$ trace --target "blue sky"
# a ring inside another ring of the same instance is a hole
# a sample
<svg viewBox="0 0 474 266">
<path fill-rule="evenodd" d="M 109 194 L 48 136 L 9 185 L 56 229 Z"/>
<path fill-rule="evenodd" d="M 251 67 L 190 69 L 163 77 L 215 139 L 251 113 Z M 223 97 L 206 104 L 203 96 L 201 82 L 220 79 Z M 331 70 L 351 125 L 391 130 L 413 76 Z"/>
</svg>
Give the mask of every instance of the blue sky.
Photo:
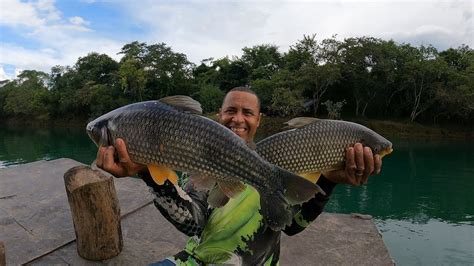
<svg viewBox="0 0 474 266">
<path fill-rule="evenodd" d="M 186 54 L 189 60 L 195 63 L 207 58 L 241 56 L 241 48 L 261 44 L 275 44 L 283 53 L 306 34 L 317 34 L 318 41 L 336 34 L 338 39 L 360 36 L 369 36 L 409 43 L 414 45 L 431 44 L 440 50 L 465 44 L 474 47 L 474 2 L 470 0 L 447 1 L 441 0 L 390 0 L 368 1 L 346 0 L 334 1 L 310 0 L 290 1 L 249 0 L 243 1 L 204 0 L 198 1 L 123 0 L 33 0 L 29 1 L 11 0 L 0 0 L 0 80 L 14 78 L 21 70 L 32 69 L 48 72 L 55 65 L 72 66 L 78 58 L 92 52 L 104 53 L 119 61 L 121 46 L 134 41 L 145 42 L 149 44 L 165 42 L 175 51 Z"/>
</svg>

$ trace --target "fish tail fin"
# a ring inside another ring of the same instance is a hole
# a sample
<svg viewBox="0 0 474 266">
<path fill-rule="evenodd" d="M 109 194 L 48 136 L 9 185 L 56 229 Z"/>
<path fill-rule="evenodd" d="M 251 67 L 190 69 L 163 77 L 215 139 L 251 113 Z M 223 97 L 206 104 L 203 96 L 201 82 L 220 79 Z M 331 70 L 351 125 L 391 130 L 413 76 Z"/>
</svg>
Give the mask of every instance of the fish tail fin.
<svg viewBox="0 0 474 266">
<path fill-rule="evenodd" d="M 260 199 L 262 216 L 263 216 L 268 226 L 274 231 L 282 230 L 285 226 L 290 225 L 293 218 L 293 212 L 291 205 L 299 204 L 307 201 L 314 197 L 318 193 L 326 194 L 319 186 L 304 178 L 281 168 L 275 166 L 274 174 L 271 180 L 273 188 L 267 191 L 260 191 L 261 198 Z"/>
<path fill-rule="evenodd" d="M 281 191 L 276 191 L 272 193 L 267 193 L 263 192 L 259 194 L 262 196 L 260 198 L 261 213 L 266 223 L 272 230 L 277 231 L 281 230 L 285 228 L 285 226 L 290 225 L 292 221 L 293 215 L 292 211 L 288 202 Z"/>
</svg>

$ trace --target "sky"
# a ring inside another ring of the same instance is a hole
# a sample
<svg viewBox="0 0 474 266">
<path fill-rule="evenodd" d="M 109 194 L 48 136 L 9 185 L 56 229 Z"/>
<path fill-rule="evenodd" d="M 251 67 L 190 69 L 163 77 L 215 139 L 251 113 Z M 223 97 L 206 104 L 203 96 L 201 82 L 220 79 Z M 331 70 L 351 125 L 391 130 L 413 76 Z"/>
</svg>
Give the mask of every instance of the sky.
<svg viewBox="0 0 474 266">
<path fill-rule="evenodd" d="M 284 1 L 256 0 L 251 1 L 213 0 L 188 1 L 182 0 L 33 0 L 29 1 L 11 0 L 0 0 L 0 80 L 15 78 L 22 70 L 39 70 L 48 73 L 54 65 L 73 66 L 79 57 L 85 57 L 89 52 L 105 53 L 116 60 L 120 60 L 119 52 L 125 44 L 136 41 L 152 44 L 165 42 L 175 52 L 184 53 L 192 63 L 199 64 L 203 59 L 242 56 L 242 48 L 262 44 L 271 44 L 279 47 L 280 52 L 285 52 L 305 36 L 315 34 L 318 41 L 337 35 L 337 39 L 366 36 L 387 40 L 392 39 L 398 43 L 409 43 L 415 46 L 431 44 L 440 51 L 450 48 L 456 48 L 463 44 L 474 47 L 474 0 L 380 0 L 376 1 L 344 0 L 327 1 L 317 0 Z"/>
</svg>

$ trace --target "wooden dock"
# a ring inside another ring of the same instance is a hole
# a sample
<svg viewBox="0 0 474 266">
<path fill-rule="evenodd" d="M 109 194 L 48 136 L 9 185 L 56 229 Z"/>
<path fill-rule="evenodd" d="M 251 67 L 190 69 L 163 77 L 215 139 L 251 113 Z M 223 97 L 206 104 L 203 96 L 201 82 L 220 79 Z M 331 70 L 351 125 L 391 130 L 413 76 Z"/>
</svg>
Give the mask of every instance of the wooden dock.
<svg viewBox="0 0 474 266">
<path fill-rule="evenodd" d="M 69 169 L 81 163 L 70 159 L 59 159 L 51 161 L 40 161 L 0 170 L 0 239 L 5 245 L 7 265 L 27 264 L 32 265 L 104 265 L 145 265 L 162 259 L 179 251 L 184 247 L 187 237 L 178 231 L 160 215 L 152 203 L 152 197 L 142 180 L 134 178 L 126 178 L 114 179 L 122 214 L 122 229 L 124 248 L 118 256 L 102 262 L 89 261 L 79 257 L 76 250 L 75 235 L 63 180 L 64 173 Z M 305 231 L 295 236 L 283 236 L 280 260 L 281 265 L 393 265 L 393 262 L 373 221 L 354 218 L 346 214 L 334 214 L 324 213 Z"/>
</svg>

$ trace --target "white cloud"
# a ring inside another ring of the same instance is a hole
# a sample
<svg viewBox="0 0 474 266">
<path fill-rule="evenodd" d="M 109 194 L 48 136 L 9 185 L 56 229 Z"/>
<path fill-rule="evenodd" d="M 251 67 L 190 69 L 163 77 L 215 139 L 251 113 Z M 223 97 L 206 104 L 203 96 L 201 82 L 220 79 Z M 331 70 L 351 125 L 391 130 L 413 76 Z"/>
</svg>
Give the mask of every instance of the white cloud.
<svg viewBox="0 0 474 266">
<path fill-rule="evenodd" d="M 74 16 L 74 17 L 69 18 L 69 22 L 74 25 L 79 26 L 88 25 L 91 23 L 78 16 Z"/>
<path fill-rule="evenodd" d="M 432 44 L 440 50 L 464 44 L 474 47 L 473 12 L 473 1 L 452 1 L 436 0 L 363 2 L 351 0 L 333 2 L 325 1 L 187 1 L 168 2 L 151 0 L 137 2 L 129 0 L 108 3 L 127 15 L 120 18 L 141 29 L 145 34 L 127 35 L 126 29 L 117 36 L 108 37 L 80 14 L 65 18 L 52 0 L 42 0 L 34 2 L 21 2 L 17 0 L 0 0 L 0 26 L 13 27 L 24 38 L 32 41 L 36 46 L 32 48 L 7 40 L 0 40 L 0 63 L 14 65 L 22 69 L 36 69 L 48 72 L 53 65 L 72 65 L 80 58 L 93 51 L 107 54 L 117 60 L 121 57 L 117 54 L 126 42 L 136 40 L 150 44 L 163 42 L 172 47 L 174 51 L 186 54 L 192 62 L 198 63 L 203 59 L 211 57 L 240 56 L 242 48 L 260 44 L 273 44 L 279 46 L 282 53 L 305 35 L 316 33 L 318 41 L 336 34 L 340 40 L 347 37 L 370 36 L 415 44 Z M 94 4 L 95 0 L 84 0 L 81 2 Z"/>
<path fill-rule="evenodd" d="M 2 0 L 0 3 L 1 10 L 0 13 L 0 24 L 12 26 L 20 26 L 18 25 L 34 27 L 42 25 L 46 22 L 44 19 L 40 17 L 35 6 L 30 3 L 25 3 L 15 0 Z"/>
<path fill-rule="evenodd" d="M 28 26 L 28 28 L 17 29 L 21 33 L 22 37 L 36 44 L 33 48 L 27 48 L 18 43 L 2 41 L 0 43 L 0 63 L 5 64 L 13 65 L 21 69 L 34 69 L 49 72 L 51 68 L 56 65 L 73 65 L 79 57 L 85 56 L 91 52 L 105 53 L 116 59 L 120 57 L 116 55 L 120 50 L 124 43 L 99 36 L 87 26 L 89 22 L 78 16 L 71 17 L 66 21 L 61 17 L 61 13 L 54 7 L 54 1 L 46 0 L 41 0 L 37 2 L 21 3 L 16 1 L 8 0 L 14 7 L 5 13 L 28 14 L 34 17 L 40 18 L 41 23 L 24 23 L 20 26 Z M 19 28 L 17 21 L 10 19 L 5 24 Z M 19 21 L 23 21 L 20 17 Z"/>
<path fill-rule="evenodd" d="M 218 58 L 227 55 L 241 55 L 242 47 L 265 43 L 275 44 L 285 51 L 305 35 L 316 33 L 318 41 L 336 34 L 340 40 L 347 37 L 370 36 L 404 42 L 408 41 L 417 46 L 422 39 L 425 44 L 432 44 L 440 49 L 458 46 L 463 43 L 473 46 L 472 23 L 466 23 L 465 19 L 471 17 L 472 4 L 462 2 L 432 1 L 424 0 L 422 1 L 393 1 L 371 2 L 349 1 L 328 2 L 324 1 L 266 1 L 216 2 L 212 1 L 164 2 L 148 1 L 138 5 L 131 2 L 122 2 L 132 19 L 150 28 L 150 34 L 140 41 L 152 43 L 165 42 L 175 50 L 187 54 L 189 59 L 196 63 L 205 58 L 211 57 Z"/>
<path fill-rule="evenodd" d="M 37 2 L 32 4 L 36 6 L 36 7 L 40 14 L 41 14 L 48 20 L 59 20 L 61 17 L 61 12 L 55 8 L 54 4 L 55 0 L 40 0 Z"/>
</svg>

